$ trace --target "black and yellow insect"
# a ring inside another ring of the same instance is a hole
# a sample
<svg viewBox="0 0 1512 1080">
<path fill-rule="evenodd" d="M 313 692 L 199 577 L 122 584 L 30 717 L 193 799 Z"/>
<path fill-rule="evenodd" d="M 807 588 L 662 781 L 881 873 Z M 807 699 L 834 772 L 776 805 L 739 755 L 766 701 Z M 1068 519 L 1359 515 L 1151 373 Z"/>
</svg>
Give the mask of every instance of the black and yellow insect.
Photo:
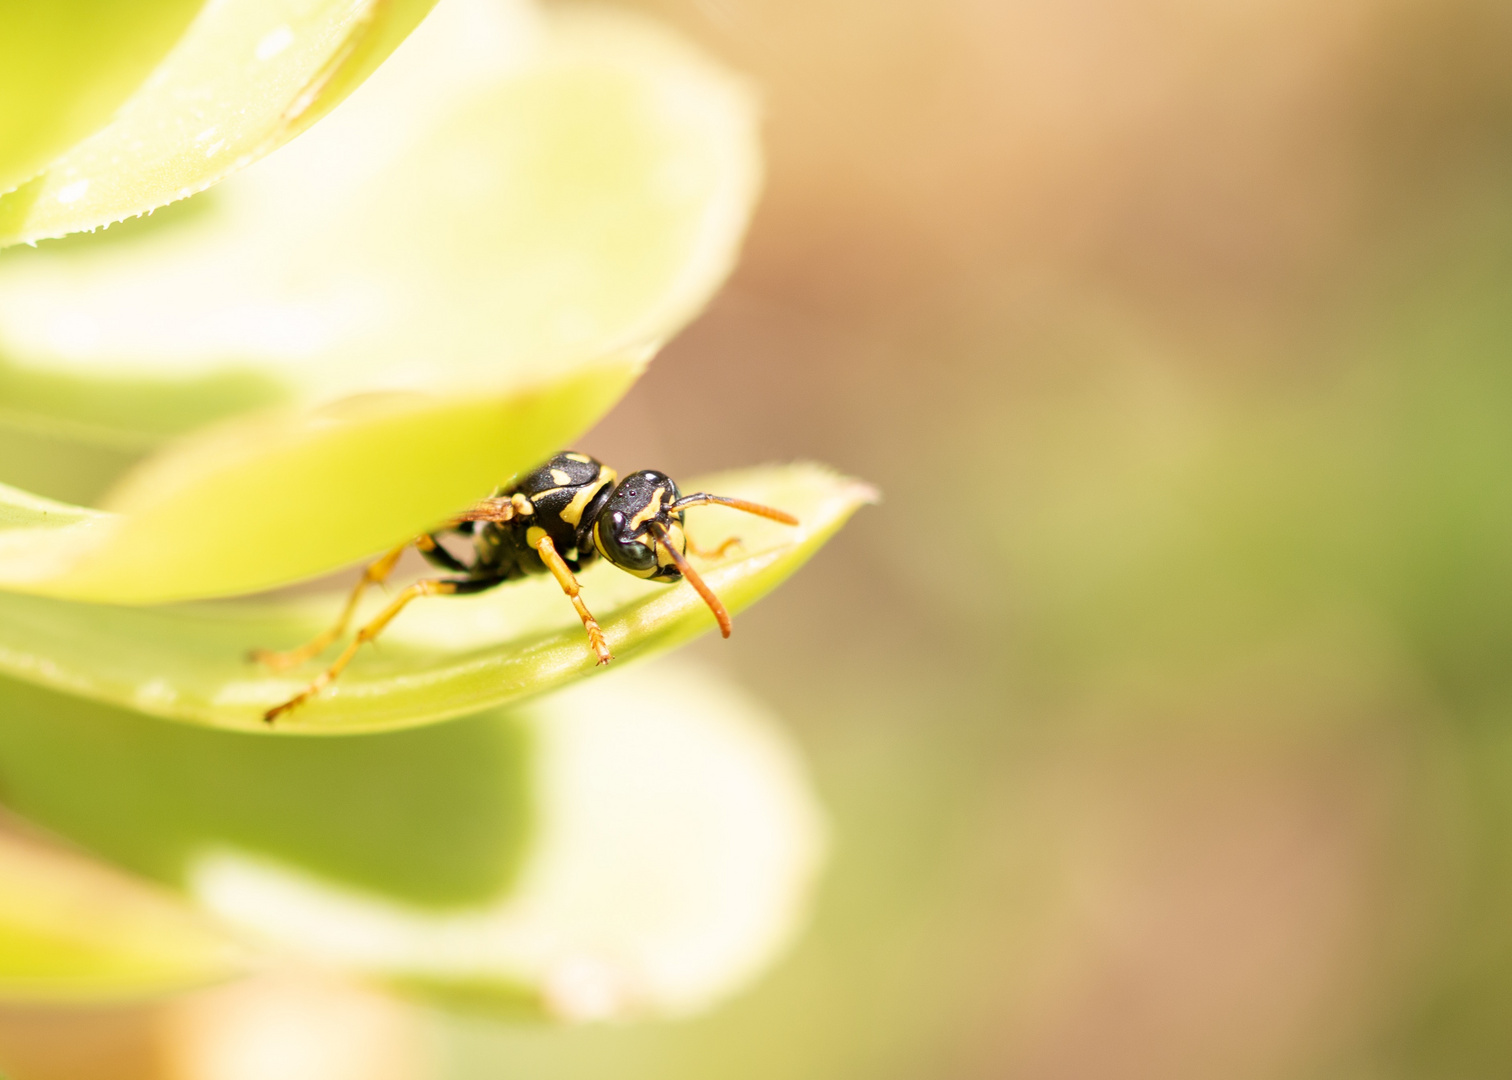
<svg viewBox="0 0 1512 1080">
<path fill-rule="evenodd" d="M 318 693 L 336 679 L 364 642 L 372 641 L 407 604 L 420 596 L 476 594 L 517 578 L 550 572 L 574 605 L 601 665 L 613 659 L 604 634 L 582 599 L 575 572 L 599 557 L 638 577 L 670 583 L 686 578 L 711 608 L 725 637 L 731 634 L 731 620 L 725 608 L 687 560 L 686 552 L 718 558 L 736 541 L 733 537 L 713 552 L 698 551 L 682 530 L 685 509 L 710 504 L 727 506 L 793 526 L 798 520 L 783 511 L 739 499 L 703 493 L 682 496 L 671 477 L 653 470 L 636 471 L 617 483 L 616 472 L 588 455 L 564 451 L 436 529 L 394 549 L 367 567 L 335 625 L 303 646 L 286 652 L 256 650 L 251 658 L 278 672 L 312 659 L 343 635 L 367 586 L 384 582 L 405 550 L 413 545 L 430 563 L 461 577 L 424 579 L 409 585 L 377 616 L 361 628 L 343 652 L 299 694 L 264 713 L 268 724 Z M 444 545 L 447 536 L 471 542 L 471 556 L 464 561 Z"/>
</svg>

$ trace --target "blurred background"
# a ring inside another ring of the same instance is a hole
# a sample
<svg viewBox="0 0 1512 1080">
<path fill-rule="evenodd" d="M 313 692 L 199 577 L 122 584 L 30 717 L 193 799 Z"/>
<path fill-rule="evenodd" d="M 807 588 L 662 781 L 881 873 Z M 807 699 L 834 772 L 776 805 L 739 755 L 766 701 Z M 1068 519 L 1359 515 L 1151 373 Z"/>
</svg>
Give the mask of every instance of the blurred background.
<svg viewBox="0 0 1512 1080">
<path fill-rule="evenodd" d="M 459 1076 L 496 1053 L 532 1077 L 1502 1077 L 1512 1064 L 1512 292 L 1512 7 L 1482 0 L 1239 0 L 942 0 L 934 2 L 663 0 L 652 7 L 754 77 L 768 105 L 769 186 L 735 279 L 588 443 L 616 461 L 656 455 L 674 474 L 774 458 L 818 458 L 879 484 L 884 494 L 807 571 L 743 619 L 738 647 L 700 642 L 701 660 L 733 670 L 794 725 L 834 819 L 835 857 L 811 929 L 786 964 L 738 1002 L 695 1024 L 563 1035 L 452 1029 Z"/>
<path fill-rule="evenodd" d="M 1488 1077 L 1512 1074 L 1512 224 L 1512 7 L 1490 0 L 930 0 L 648 0 L 643 4 L 752 77 L 767 103 L 768 186 L 734 281 L 581 447 L 619 465 L 693 474 L 763 461 L 818 459 L 878 484 L 884 494 L 788 585 L 742 618 L 736 641 L 692 646 L 788 719 L 833 821 L 833 855 L 809 929 L 772 974 L 710 1015 L 677 1023 L 562 1030 L 429 1015 L 394 1021 L 387 1001 L 340 1000 L 367 1058 L 350 1076 L 407 1076 L 406 1055 L 438 1057 L 442 1077 L 809 1078 Z M 154 1075 L 148 1029 L 215 1013 L 212 994 L 143 1016 L 98 1013 L 90 1042 L 120 1077 Z M 10 1018 L 13 1046 L 45 1038 L 45 1022 Z"/>
</svg>

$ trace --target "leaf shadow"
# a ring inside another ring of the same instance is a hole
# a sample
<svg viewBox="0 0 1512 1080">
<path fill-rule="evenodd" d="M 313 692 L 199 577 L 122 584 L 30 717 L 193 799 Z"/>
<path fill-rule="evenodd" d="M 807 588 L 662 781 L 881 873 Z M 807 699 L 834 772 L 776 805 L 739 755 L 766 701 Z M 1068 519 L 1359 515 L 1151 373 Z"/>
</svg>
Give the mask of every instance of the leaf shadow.
<svg viewBox="0 0 1512 1080">
<path fill-rule="evenodd" d="M 0 796 L 13 811 L 137 872 L 180 885 L 191 861 L 206 852 L 228 849 L 258 855 L 324 879 L 417 906 L 454 909 L 494 901 L 511 886 L 528 848 L 532 827 L 532 745 L 526 726 L 501 709 L 450 723 L 359 737 L 277 739 L 183 725 L 0 679 Z"/>
</svg>

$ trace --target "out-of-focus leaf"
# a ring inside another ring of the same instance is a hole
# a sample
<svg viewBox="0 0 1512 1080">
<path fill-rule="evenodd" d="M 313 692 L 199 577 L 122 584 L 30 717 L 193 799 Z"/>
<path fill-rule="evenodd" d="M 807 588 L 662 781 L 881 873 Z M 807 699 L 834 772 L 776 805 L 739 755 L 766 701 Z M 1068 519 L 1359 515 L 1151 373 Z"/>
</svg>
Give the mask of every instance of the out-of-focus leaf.
<svg viewBox="0 0 1512 1080">
<path fill-rule="evenodd" d="M 659 665 L 615 674 L 508 712 L 356 740 L 264 739 L 173 724 L 0 679 L 0 788 L 10 806 L 114 860 L 182 887 L 220 917 L 318 959 L 471 1003 L 528 1008 L 568 1019 L 689 1011 L 731 990 L 766 963 L 794 927 L 822 848 L 822 826 L 795 756 L 764 714 L 717 682 L 685 667 Z"/>
<path fill-rule="evenodd" d="M 287 379 L 250 363 L 213 365 L 201 373 L 166 369 L 154 374 L 135 370 L 129 365 L 69 366 L 45 355 L 15 360 L 0 354 L 0 438 L 42 441 L 116 459 L 113 479 L 119 479 L 126 466 L 175 437 L 246 412 L 287 404 L 298 395 Z M 121 222 L 107 232 L 79 234 L 46 244 L 45 254 L 96 252 L 103 246 L 131 246 L 160 231 L 192 230 L 215 213 L 215 195 L 207 194 L 170 205 L 153 214 Z M 5 482 L 31 487 L 23 478 L 32 462 L 18 461 L 18 454 L 0 454 Z M 0 252 L 0 278 L 20 260 L 39 259 L 25 267 L 52 265 L 30 248 Z M 31 289 L 29 269 L 9 275 L 13 287 Z M 88 321 L 79 312 L 59 314 L 64 321 L 77 316 L 86 335 Z M 98 500 L 103 489 L 97 477 L 90 485 L 93 500 Z M 70 497 L 44 488 L 52 497 Z"/>
<path fill-rule="evenodd" d="M 104 500 L 119 515 L 66 537 L 36 530 L 3 538 L 0 586 L 90 600 L 148 603 L 264 589 L 334 568 L 427 526 L 570 441 L 621 396 L 651 350 L 692 316 L 724 276 L 742 233 L 759 173 L 753 105 L 743 88 L 679 42 L 631 17 L 592 9 L 559 11 L 537 34 L 488 0 L 450 0 L 323 129 L 222 188 L 209 211 L 117 244 L 10 253 L 0 267 L 0 334 L 9 362 L 0 378 L 0 414 L 59 436 L 137 446 L 249 407 L 259 415 L 164 449 Z M 84 389 L 102 378 L 110 394 Z"/>
<path fill-rule="evenodd" d="M 244 965 L 244 950 L 190 910 L 122 876 L 85 860 L 0 832 L 0 1002 L 76 1002 L 154 994 L 228 977 Z"/>
<path fill-rule="evenodd" d="M 96 505 L 108 489 L 140 456 L 125 448 L 76 441 L 56 436 L 44 429 L 7 425 L 0 421 L 0 462 L 4 463 L 5 482 L 75 505 Z"/>
<path fill-rule="evenodd" d="M 76 142 L 103 126 L 181 35 L 203 0 L 2 0 L 0 8 L 0 142 L 0 193 L 6 192 L 36 174 Z"/>
<path fill-rule="evenodd" d="M 758 186 L 759 158 L 754 104 L 744 86 L 677 39 L 633 16 L 597 9 L 557 8 L 541 25 L 496 0 L 447 0 L 381 70 L 315 132 L 216 190 L 208 210 L 119 241 L 10 252 L 0 264 L 0 408 L 150 441 L 234 410 L 284 400 L 308 405 L 375 391 L 408 390 L 481 394 L 588 360 L 654 346 L 680 328 L 718 287 L 734 258 Z M 130 407 L 82 388 L 100 377 L 131 399 Z"/>
<path fill-rule="evenodd" d="M 559 448 L 560 441 L 589 424 L 624 392 L 640 368 L 634 359 L 580 368 L 539 389 L 467 398 L 400 394 L 359 399 L 318 411 L 260 415 L 205 433 L 141 468 L 117 491 L 113 515 L 66 508 L 8 489 L 0 490 L 0 585 L 27 591 L 113 602 L 150 602 L 249 592 L 317 574 L 433 524 Z"/>
<path fill-rule="evenodd" d="M 164 716 L 222 727 L 262 731 L 261 712 L 295 694 L 320 666 L 273 676 L 244 660 L 250 647 L 289 648 L 328 626 L 342 606 L 343 596 L 328 594 L 283 600 L 145 608 L 106 607 L 0 594 L 0 671 L 92 698 Z M 306 704 L 274 731 L 352 733 L 435 721 L 539 693 L 592 673 L 596 666 L 581 625 L 554 580 L 544 577 L 512 583 L 473 597 L 446 597 L 417 601 L 350 667 L 330 693 Z M 710 477 L 687 488 L 737 495 L 786 509 L 801 520 L 795 529 L 716 506 L 688 511 L 688 535 L 706 549 L 735 534 L 744 545 L 716 562 L 702 564 L 704 578 L 733 612 L 747 606 L 791 574 L 875 493 L 864 485 L 812 466 L 791 466 Z M 715 620 L 691 586 L 648 583 L 601 562 L 582 573 L 585 599 L 601 622 L 618 663 L 670 646 L 713 628 Z M 94 516 L 66 523 L 60 514 L 58 533 L 99 528 Z"/>
<path fill-rule="evenodd" d="M 434 0 L 220 0 L 206 5 L 170 52 L 105 126 L 52 162 L 46 171 L 0 199 L 0 246 L 104 226 L 198 192 L 291 139 L 358 85 L 426 14 Z M 18 158 L 10 183 L 23 178 L 64 148 L 105 120 L 131 82 L 140 78 L 195 5 L 188 3 L 105 4 L 52 1 L 22 5 L 48 14 L 22 20 L 32 31 L 14 39 L 10 12 L 5 10 L 6 41 L 0 56 L 0 125 L 13 113 L 6 90 L 42 104 L 24 108 L 13 123 L 27 134 L 56 118 L 65 124 L 54 136 L 34 134 L 21 145 L 32 151 Z M 82 91 L 78 119 L 47 109 L 48 98 L 57 93 L 54 78 Z M 35 35 L 52 39 L 47 55 L 30 55 L 26 40 Z M 6 65 L 23 60 L 20 71 L 6 71 Z"/>
</svg>

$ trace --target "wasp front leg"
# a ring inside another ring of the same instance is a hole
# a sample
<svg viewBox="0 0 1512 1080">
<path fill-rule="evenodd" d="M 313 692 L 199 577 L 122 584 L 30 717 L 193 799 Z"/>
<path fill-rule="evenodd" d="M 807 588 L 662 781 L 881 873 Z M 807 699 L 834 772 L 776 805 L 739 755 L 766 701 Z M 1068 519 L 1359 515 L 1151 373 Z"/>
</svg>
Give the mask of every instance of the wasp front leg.
<svg viewBox="0 0 1512 1080">
<path fill-rule="evenodd" d="M 733 536 L 728 538 L 712 551 L 699 548 L 691 538 L 687 536 L 685 531 L 684 538 L 687 552 L 697 557 L 712 560 L 721 558 L 731 549 L 741 546 L 742 542 L 741 537 Z"/>
<path fill-rule="evenodd" d="M 613 657 L 601 628 L 580 597 L 581 588 L 572 571 L 557 551 L 549 536 L 542 531 L 540 536 L 531 540 L 532 545 L 573 604 L 581 620 L 599 664 L 608 664 Z"/>
</svg>

